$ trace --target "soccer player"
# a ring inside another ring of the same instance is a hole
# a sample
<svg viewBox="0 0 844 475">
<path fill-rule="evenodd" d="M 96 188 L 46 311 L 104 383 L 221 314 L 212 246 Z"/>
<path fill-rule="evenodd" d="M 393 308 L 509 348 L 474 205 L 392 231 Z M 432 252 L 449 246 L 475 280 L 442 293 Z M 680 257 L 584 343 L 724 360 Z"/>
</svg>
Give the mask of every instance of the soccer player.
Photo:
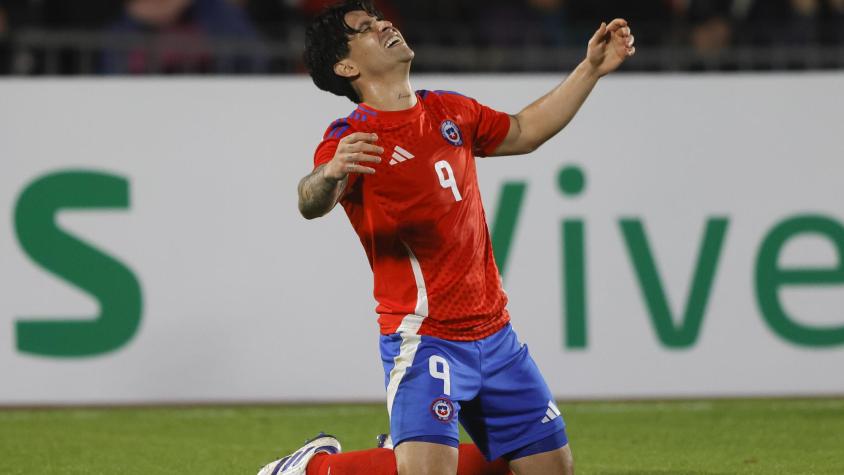
<svg viewBox="0 0 844 475">
<path fill-rule="evenodd" d="M 390 426 L 395 454 L 378 449 L 341 454 L 335 438 L 323 434 L 292 455 L 267 465 L 260 474 L 352 475 L 384 473 L 454 475 L 458 469 L 458 420 L 488 461 L 504 458 L 517 475 L 572 474 L 573 462 L 563 421 L 552 394 L 527 350 L 510 327 L 507 300 L 494 259 L 477 180 L 475 157 L 528 154 L 563 129 L 574 116 L 600 78 L 618 68 L 634 52 L 632 32 L 623 18 L 602 24 L 589 41 L 586 57 L 565 81 L 515 115 L 503 114 L 460 94 L 446 91 L 413 91 L 408 77 L 414 53 L 398 30 L 365 0 L 349 0 L 331 7 L 315 19 L 307 30 L 305 60 L 315 84 L 321 89 L 349 98 L 359 106 L 348 116 L 332 122 L 315 152 L 313 170 L 299 182 L 299 209 L 307 220 L 323 216 L 340 202 L 359 237 L 373 271 Z M 494 468 L 481 462 L 463 472 L 480 473 Z"/>
</svg>

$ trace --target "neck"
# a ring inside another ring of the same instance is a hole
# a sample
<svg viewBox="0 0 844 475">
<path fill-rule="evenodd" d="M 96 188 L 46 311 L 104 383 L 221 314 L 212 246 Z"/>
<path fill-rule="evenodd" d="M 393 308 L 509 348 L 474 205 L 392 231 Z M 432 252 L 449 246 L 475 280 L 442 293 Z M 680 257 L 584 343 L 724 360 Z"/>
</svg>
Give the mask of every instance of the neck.
<svg viewBox="0 0 844 475">
<path fill-rule="evenodd" d="M 365 103 L 378 110 L 389 111 L 397 111 L 409 109 L 416 105 L 417 99 L 415 94 L 410 84 L 409 75 L 405 73 L 397 77 L 391 77 L 387 76 L 368 81 L 362 84 L 358 84 L 361 96 Z"/>
</svg>

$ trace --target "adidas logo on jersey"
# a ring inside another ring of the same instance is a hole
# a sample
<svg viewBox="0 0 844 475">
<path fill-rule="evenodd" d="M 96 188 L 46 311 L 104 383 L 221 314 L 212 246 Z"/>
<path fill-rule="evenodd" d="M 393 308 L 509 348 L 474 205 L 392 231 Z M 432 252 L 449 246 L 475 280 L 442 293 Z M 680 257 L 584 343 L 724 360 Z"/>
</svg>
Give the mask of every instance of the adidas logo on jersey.
<svg viewBox="0 0 844 475">
<path fill-rule="evenodd" d="M 407 160 L 415 158 L 413 154 L 408 151 L 397 145 L 396 144 L 392 155 L 392 159 L 389 163 L 390 165 L 394 165 L 398 163 L 403 162 Z"/>
<path fill-rule="evenodd" d="M 540 421 L 544 424 L 549 422 L 555 419 L 561 415 L 560 411 L 552 399 L 548 404 L 548 408 L 546 412 L 546 416 Z"/>
</svg>

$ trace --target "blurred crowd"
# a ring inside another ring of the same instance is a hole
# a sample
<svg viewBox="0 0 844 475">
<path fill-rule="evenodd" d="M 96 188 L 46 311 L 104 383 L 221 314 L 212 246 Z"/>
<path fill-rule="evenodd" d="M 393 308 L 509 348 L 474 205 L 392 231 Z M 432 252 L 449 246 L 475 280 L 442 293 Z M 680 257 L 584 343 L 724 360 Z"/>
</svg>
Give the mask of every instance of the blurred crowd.
<svg viewBox="0 0 844 475">
<path fill-rule="evenodd" d="M 242 73 L 293 72 L 301 69 L 297 52 L 301 50 L 303 25 L 331 0 L 57 0 L 0 0 L 0 73 L 37 74 L 45 72 L 63 74 L 87 73 L 110 74 L 178 73 Z M 600 22 L 616 17 L 626 17 L 634 27 L 637 45 L 681 46 L 704 58 L 717 56 L 730 48 L 779 46 L 784 47 L 844 45 L 844 0 L 400 0 L 376 0 L 378 7 L 402 29 L 414 47 L 530 48 L 535 45 L 547 48 L 581 48 Z"/>
</svg>

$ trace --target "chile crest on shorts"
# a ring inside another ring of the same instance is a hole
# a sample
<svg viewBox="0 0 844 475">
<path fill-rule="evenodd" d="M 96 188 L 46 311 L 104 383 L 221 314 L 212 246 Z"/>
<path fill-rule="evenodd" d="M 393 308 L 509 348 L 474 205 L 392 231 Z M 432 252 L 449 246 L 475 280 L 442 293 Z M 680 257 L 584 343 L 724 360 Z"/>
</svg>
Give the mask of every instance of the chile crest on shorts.
<svg viewBox="0 0 844 475">
<path fill-rule="evenodd" d="M 450 120 L 444 120 L 441 124 L 441 133 L 444 138 L 452 145 L 456 146 L 460 146 L 463 144 L 461 132 L 457 124 Z"/>
<path fill-rule="evenodd" d="M 454 416 L 454 410 L 452 402 L 447 398 L 442 397 L 435 399 L 431 406 L 431 411 L 435 418 L 441 422 L 446 423 L 450 422 Z"/>
</svg>

